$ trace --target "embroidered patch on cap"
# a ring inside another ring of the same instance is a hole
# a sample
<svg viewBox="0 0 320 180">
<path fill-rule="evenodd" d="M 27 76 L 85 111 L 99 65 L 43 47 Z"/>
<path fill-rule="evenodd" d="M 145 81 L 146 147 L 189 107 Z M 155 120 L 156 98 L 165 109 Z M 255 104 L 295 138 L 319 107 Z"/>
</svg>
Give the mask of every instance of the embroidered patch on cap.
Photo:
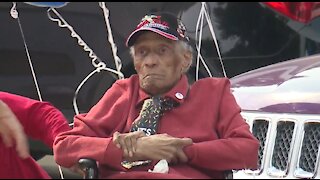
<svg viewBox="0 0 320 180">
<path fill-rule="evenodd" d="M 184 25 L 181 20 L 176 17 L 172 14 L 166 13 L 161 13 L 157 14 L 153 14 L 147 15 L 142 18 L 140 22 L 137 26 L 135 30 L 131 33 L 127 39 L 126 44 L 128 47 L 133 45 L 137 38 L 139 33 L 137 32 L 146 31 L 151 31 L 163 36 L 169 39 L 174 40 L 180 40 L 189 41 L 189 39 L 186 35 L 186 29 Z"/>
</svg>

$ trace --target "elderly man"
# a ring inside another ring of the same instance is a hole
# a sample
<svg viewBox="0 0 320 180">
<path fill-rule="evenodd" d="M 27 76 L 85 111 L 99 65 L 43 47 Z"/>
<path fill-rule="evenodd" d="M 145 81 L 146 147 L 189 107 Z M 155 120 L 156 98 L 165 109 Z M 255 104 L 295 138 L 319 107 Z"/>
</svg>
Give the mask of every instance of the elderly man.
<svg viewBox="0 0 320 180">
<path fill-rule="evenodd" d="M 102 98 L 88 113 L 75 116 L 73 129 L 58 136 L 54 144 L 54 153 L 57 163 L 66 167 L 71 167 L 81 158 L 91 158 L 98 161 L 101 178 L 224 178 L 224 171 L 234 169 L 256 168 L 258 155 L 258 141 L 250 132 L 249 127 L 241 116 L 239 107 L 230 91 L 230 85 L 227 78 L 204 78 L 192 84 L 188 83 L 186 73 L 192 63 L 192 49 L 185 34 L 185 28 L 180 20 L 168 13 L 146 15 L 127 39 L 127 45 L 130 49 L 137 75 L 133 75 L 129 78 L 117 81 L 107 91 Z"/>
<path fill-rule="evenodd" d="M 29 137 L 39 140 L 45 143 L 48 147 L 52 148 L 55 137 L 62 132 L 71 129 L 68 124 L 67 120 L 59 110 L 47 102 L 42 102 L 18 95 L 4 92 L 0 92 L 0 164 L 0 179 L 4 178 L 25 179 L 38 179 L 43 178 L 47 179 L 50 178 L 46 171 L 40 167 L 38 163 L 30 156 L 27 139 Z"/>
</svg>

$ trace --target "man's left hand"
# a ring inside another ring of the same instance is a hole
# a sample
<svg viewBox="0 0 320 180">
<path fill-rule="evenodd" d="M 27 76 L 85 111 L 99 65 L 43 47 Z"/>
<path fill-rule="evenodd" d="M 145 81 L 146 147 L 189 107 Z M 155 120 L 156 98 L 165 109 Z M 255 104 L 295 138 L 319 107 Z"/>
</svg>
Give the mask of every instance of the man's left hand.
<svg viewBox="0 0 320 180">
<path fill-rule="evenodd" d="M 4 102 L 0 100 L 0 135 L 6 147 L 11 147 L 14 145 L 19 156 L 24 159 L 30 156 L 29 152 L 29 148 L 28 144 L 27 137 L 20 122 L 11 110 Z"/>
</svg>

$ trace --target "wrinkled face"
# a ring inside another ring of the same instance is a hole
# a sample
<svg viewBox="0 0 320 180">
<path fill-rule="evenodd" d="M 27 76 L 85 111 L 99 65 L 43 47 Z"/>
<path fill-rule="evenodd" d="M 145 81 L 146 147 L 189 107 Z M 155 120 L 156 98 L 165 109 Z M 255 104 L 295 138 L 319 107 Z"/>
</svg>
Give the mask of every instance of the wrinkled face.
<svg viewBox="0 0 320 180">
<path fill-rule="evenodd" d="M 137 39 L 133 47 L 133 54 L 134 65 L 140 80 L 140 87 L 146 92 L 152 95 L 158 95 L 163 94 L 167 92 L 176 84 L 190 64 L 191 62 L 191 53 L 188 51 L 177 41 L 170 40 L 162 36 L 152 32 L 143 32 Z"/>
</svg>

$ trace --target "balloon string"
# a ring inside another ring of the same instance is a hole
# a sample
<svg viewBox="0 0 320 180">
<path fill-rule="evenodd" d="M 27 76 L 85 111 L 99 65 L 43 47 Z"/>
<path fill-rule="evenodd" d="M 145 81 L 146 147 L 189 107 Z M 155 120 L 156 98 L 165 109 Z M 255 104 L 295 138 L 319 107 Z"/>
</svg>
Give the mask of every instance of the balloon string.
<svg viewBox="0 0 320 180">
<path fill-rule="evenodd" d="M 29 51 L 24 34 L 20 20 L 18 15 L 18 11 L 16 9 L 16 2 L 13 2 L 13 7 L 12 7 L 10 12 L 12 17 L 17 20 L 22 37 L 25 49 L 29 64 L 33 78 L 36 88 L 38 96 L 40 101 L 42 101 L 42 98 L 40 90 L 37 79 L 36 74 L 34 70 L 30 55 Z"/>
</svg>

